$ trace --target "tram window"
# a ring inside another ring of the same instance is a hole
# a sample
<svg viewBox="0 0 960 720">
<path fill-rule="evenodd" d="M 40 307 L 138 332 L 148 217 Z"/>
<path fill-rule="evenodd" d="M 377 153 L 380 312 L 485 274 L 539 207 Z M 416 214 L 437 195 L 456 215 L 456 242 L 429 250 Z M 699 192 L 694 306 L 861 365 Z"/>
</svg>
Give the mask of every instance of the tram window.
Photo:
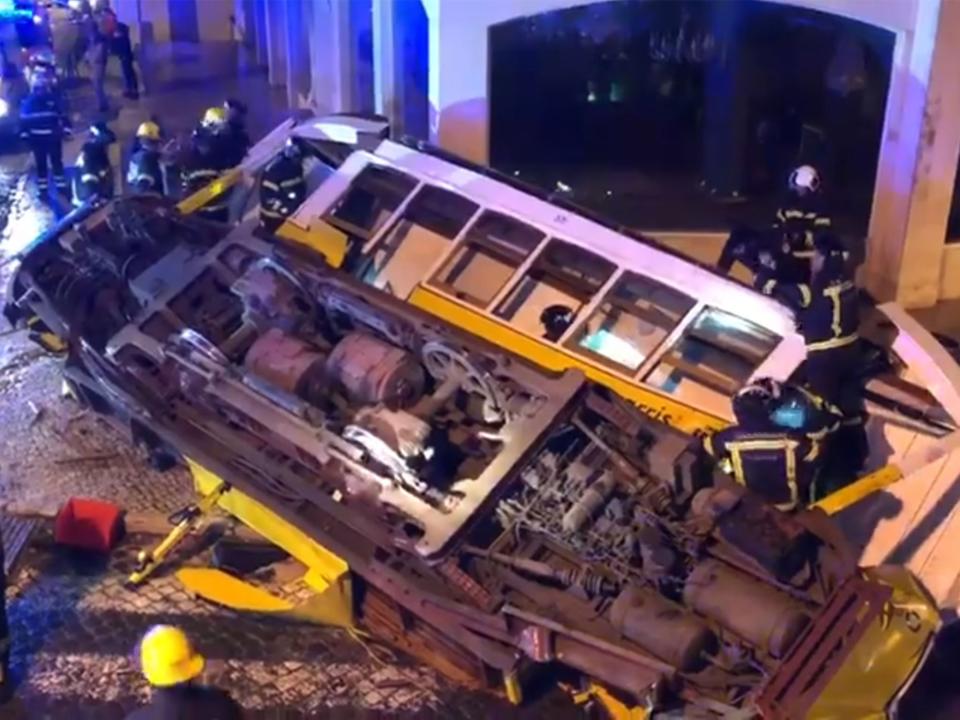
<svg viewBox="0 0 960 720">
<path fill-rule="evenodd" d="M 567 347 L 617 369 L 625 369 L 634 372 L 696 303 L 694 299 L 683 293 L 649 278 L 627 272 L 620 278 L 595 311 L 569 340 Z"/>
<path fill-rule="evenodd" d="M 645 379 L 647 383 L 664 391 L 691 405 L 708 409 L 721 407 L 728 412 L 730 398 L 742 386 L 780 341 L 779 337 L 747 320 L 714 308 L 703 308 L 684 333 Z"/>
<path fill-rule="evenodd" d="M 391 168 L 370 164 L 358 174 L 347 191 L 338 201 L 328 216 L 329 220 L 335 225 L 363 239 L 368 239 L 377 233 L 390 216 L 416 186 L 417 182 L 414 178 Z"/>
<path fill-rule="evenodd" d="M 406 207 L 400 218 L 374 249 L 360 273 L 364 282 L 386 290 L 398 297 L 406 298 L 432 265 L 446 253 L 452 241 L 476 212 L 478 205 L 464 197 L 433 186 L 424 186 Z"/>
<path fill-rule="evenodd" d="M 475 306 L 485 308 L 501 290 L 519 266 L 535 249 L 545 236 L 542 232 L 511 217 L 492 211 L 485 211 L 467 231 L 463 241 L 453 252 L 430 282 Z"/>
<path fill-rule="evenodd" d="M 581 248 L 559 240 L 551 240 L 537 257 L 523 278 L 519 280 L 495 311 L 496 315 L 509 321 L 520 330 L 555 341 L 574 320 L 579 311 L 608 280 L 616 268 L 614 264 Z"/>
</svg>

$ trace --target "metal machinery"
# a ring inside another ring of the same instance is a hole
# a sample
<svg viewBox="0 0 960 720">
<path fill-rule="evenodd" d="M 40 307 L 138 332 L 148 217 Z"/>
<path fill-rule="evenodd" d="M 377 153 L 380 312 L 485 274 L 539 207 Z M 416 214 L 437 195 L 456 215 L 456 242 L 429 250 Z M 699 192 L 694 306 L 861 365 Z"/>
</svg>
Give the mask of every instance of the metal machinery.
<svg viewBox="0 0 960 720">
<path fill-rule="evenodd" d="M 16 323 L 37 319 L 69 343 L 65 374 L 79 398 L 129 431 L 135 441 L 190 460 L 306 535 L 350 564 L 360 624 L 464 681 L 483 686 L 501 672 L 515 692 L 525 672 L 557 662 L 655 710 L 683 709 L 684 717 L 880 717 L 893 708 L 922 663 L 938 627 L 937 611 L 917 581 L 902 568 L 857 569 L 853 550 L 822 511 L 786 516 L 706 470 L 686 434 L 657 422 L 577 371 L 543 371 L 367 286 L 238 231 L 180 215 L 163 199 L 129 197 L 75 217 L 29 247 L 14 281 L 6 315 Z"/>
</svg>

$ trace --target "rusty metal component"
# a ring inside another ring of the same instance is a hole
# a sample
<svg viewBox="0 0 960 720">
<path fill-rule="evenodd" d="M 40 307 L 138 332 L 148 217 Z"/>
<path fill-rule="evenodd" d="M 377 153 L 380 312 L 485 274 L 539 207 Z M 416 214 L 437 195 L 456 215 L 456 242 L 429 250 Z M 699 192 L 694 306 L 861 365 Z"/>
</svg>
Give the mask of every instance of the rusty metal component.
<svg viewBox="0 0 960 720">
<path fill-rule="evenodd" d="M 244 319 L 261 329 L 276 328 L 288 333 L 296 332 L 305 323 L 311 321 L 315 311 L 315 303 L 292 276 L 269 260 L 259 260 L 232 284 L 231 290 L 244 301 Z"/>
<path fill-rule="evenodd" d="M 455 558 L 451 557 L 438 564 L 437 569 L 444 577 L 468 597 L 480 608 L 488 612 L 493 610 L 497 602 L 492 594 L 459 567 Z"/>
<path fill-rule="evenodd" d="M 709 521 L 715 537 L 765 572 L 780 580 L 787 581 L 808 566 L 814 555 L 813 536 L 793 517 L 776 509 L 741 487 L 726 486 L 703 489 L 695 495 L 691 507 L 691 513 Z"/>
<path fill-rule="evenodd" d="M 277 328 L 273 328 L 264 333 L 252 345 L 245 356 L 245 366 L 248 371 L 287 392 L 313 403 L 319 402 L 326 394 L 328 383 L 326 375 L 326 358 L 310 344 L 286 334 Z"/>
<path fill-rule="evenodd" d="M 483 417 L 485 422 L 496 423 L 504 420 L 504 409 L 506 402 L 499 384 L 491 375 L 480 368 L 464 353 L 441 342 L 431 342 L 424 345 L 422 351 L 423 362 L 430 374 L 442 384 L 451 381 L 455 378 L 459 380 L 459 384 L 466 392 L 478 395 L 483 398 Z"/>
<path fill-rule="evenodd" d="M 423 454 L 431 431 L 430 425 L 412 414 L 402 410 L 392 410 L 384 406 L 378 406 L 371 408 L 364 408 L 355 415 L 355 422 L 379 437 L 403 458 L 413 458 Z"/>
<path fill-rule="evenodd" d="M 477 548 L 467 547 L 467 551 L 535 577 L 539 579 L 554 582 L 565 587 L 577 587 L 590 596 L 604 596 L 617 594 L 619 586 L 614 582 L 585 568 L 556 568 L 546 563 L 522 557 L 514 557 L 506 554 L 486 551 Z"/>
<path fill-rule="evenodd" d="M 351 333 L 338 342 L 328 357 L 326 366 L 329 377 L 340 385 L 351 401 L 366 405 L 384 404 L 399 407 L 408 407 L 418 401 L 424 392 L 425 379 L 423 369 L 415 357 L 406 351 L 364 333 Z"/>
<path fill-rule="evenodd" d="M 608 499 L 616 486 L 616 482 L 612 473 L 605 472 L 587 488 L 579 498 L 567 511 L 564 515 L 561 522 L 564 531 L 570 533 L 578 531 L 598 510 Z"/>
<path fill-rule="evenodd" d="M 782 657 L 792 646 L 810 621 L 809 615 L 801 604 L 775 589 L 716 560 L 706 560 L 694 567 L 687 579 L 683 594 L 685 604 L 776 658 Z"/>
<path fill-rule="evenodd" d="M 610 622 L 622 635 L 657 657 L 683 671 L 692 671 L 705 664 L 705 655 L 714 651 L 717 645 L 717 638 L 707 627 L 688 611 L 649 589 L 629 585 L 617 598 L 610 609 Z"/>
<path fill-rule="evenodd" d="M 890 586 L 873 583 L 854 577 L 847 580 L 833 595 L 811 628 L 787 655 L 776 674 L 768 681 L 759 696 L 757 706 L 763 717 L 778 720 L 807 717 L 808 711 L 817 700 L 824 688 L 854 649 L 856 643 L 885 611 L 893 590 Z"/>
</svg>

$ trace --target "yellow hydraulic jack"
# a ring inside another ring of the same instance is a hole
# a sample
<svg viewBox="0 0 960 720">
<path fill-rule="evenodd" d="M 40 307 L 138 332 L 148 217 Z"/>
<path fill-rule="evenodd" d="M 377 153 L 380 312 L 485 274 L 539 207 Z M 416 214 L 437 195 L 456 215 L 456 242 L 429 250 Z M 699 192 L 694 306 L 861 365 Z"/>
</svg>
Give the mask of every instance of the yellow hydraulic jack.
<svg viewBox="0 0 960 720">
<path fill-rule="evenodd" d="M 141 583 L 162 564 L 164 560 L 180 542 L 199 526 L 216 505 L 220 499 L 229 489 L 229 485 L 221 481 L 208 493 L 202 496 L 198 502 L 174 513 L 169 519 L 174 526 L 170 533 L 153 549 L 141 551 L 138 555 L 138 568 L 128 577 L 128 584 L 137 585 Z"/>
</svg>

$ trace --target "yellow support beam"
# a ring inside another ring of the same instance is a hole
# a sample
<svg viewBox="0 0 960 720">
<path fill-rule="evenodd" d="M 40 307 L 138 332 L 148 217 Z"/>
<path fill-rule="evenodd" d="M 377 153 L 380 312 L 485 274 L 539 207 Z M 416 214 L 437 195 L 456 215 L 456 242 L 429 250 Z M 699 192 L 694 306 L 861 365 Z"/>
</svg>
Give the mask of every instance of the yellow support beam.
<svg viewBox="0 0 960 720">
<path fill-rule="evenodd" d="M 214 199 L 239 183 L 243 176 L 243 171 L 239 167 L 228 171 L 212 182 L 181 201 L 177 205 L 177 209 L 183 214 L 190 214 L 197 211 Z"/>
<path fill-rule="evenodd" d="M 904 477 L 902 470 L 894 465 L 888 465 L 817 501 L 813 506 L 821 509 L 829 515 L 834 515 L 858 502 L 873 493 L 882 490 L 895 483 Z"/>
</svg>

